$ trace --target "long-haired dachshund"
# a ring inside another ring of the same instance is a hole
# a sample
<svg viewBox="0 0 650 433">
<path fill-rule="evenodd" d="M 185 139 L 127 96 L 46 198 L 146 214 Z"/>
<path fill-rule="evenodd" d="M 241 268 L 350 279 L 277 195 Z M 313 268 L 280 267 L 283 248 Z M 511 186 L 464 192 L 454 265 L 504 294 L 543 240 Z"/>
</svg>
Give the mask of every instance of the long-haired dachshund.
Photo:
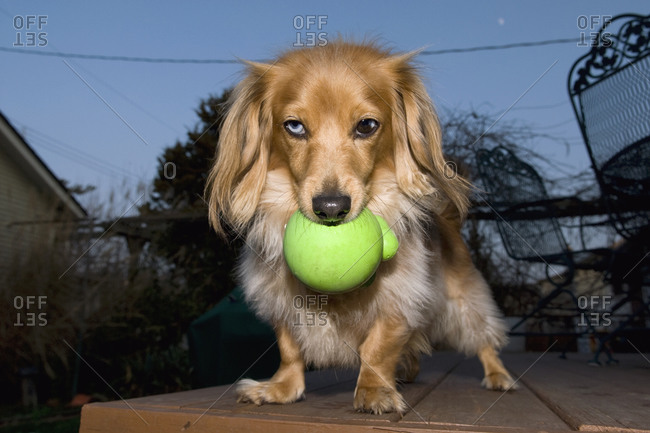
<svg viewBox="0 0 650 433">
<path fill-rule="evenodd" d="M 281 357 L 280 367 L 269 381 L 242 380 L 238 385 L 239 401 L 256 403 L 291 403 L 301 398 L 305 390 L 304 373 L 307 364 L 319 367 L 360 367 L 353 403 L 356 409 L 376 413 L 405 412 L 406 405 L 396 387 L 397 378 L 412 382 L 418 373 L 420 353 L 430 353 L 433 345 L 443 344 L 480 358 L 485 371 L 484 387 L 503 391 L 515 385 L 496 353 L 506 342 L 505 326 L 485 280 L 475 268 L 459 231 L 468 206 L 469 183 L 451 172 L 443 156 L 438 118 L 413 61 L 416 53 L 395 54 L 374 44 L 334 41 L 324 46 L 292 50 L 269 64 L 248 62 L 247 76 L 234 88 L 221 129 L 216 159 L 208 177 L 206 192 L 211 225 L 222 235 L 228 227 L 245 238 L 245 248 L 237 271 L 248 301 L 259 316 L 274 326 Z M 314 222 L 343 224 L 355 218 L 366 207 L 386 220 L 399 239 L 400 249 L 392 260 L 381 264 L 371 285 L 348 293 L 318 297 L 292 275 L 283 258 L 283 227 L 297 208 Z"/>
</svg>

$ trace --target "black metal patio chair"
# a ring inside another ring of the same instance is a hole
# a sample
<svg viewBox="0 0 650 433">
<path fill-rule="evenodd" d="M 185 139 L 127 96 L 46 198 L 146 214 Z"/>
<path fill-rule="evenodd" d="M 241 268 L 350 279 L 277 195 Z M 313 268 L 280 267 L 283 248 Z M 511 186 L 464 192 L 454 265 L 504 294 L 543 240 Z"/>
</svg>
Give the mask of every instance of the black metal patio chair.
<svg viewBox="0 0 650 433">
<path fill-rule="evenodd" d="M 532 333 L 516 329 L 533 317 L 544 318 L 550 304 L 563 294 L 568 295 L 573 303 L 572 311 L 576 315 L 583 314 L 586 310 L 580 306 L 575 294 L 569 288 L 576 269 L 590 269 L 605 272 L 610 266 L 611 250 L 603 249 L 573 250 L 569 248 L 555 213 L 554 203 L 561 199 L 549 197 L 542 179 L 534 168 L 520 159 L 510 150 L 502 146 L 498 146 L 490 150 L 482 149 L 477 152 L 478 169 L 488 196 L 486 201 L 496 216 L 497 227 L 508 255 L 513 259 L 546 264 L 546 277 L 555 287 L 553 291 L 539 301 L 536 307 L 511 328 L 511 335 L 528 335 Z M 565 270 L 562 274 L 554 269 L 554 265 L 564 266 Z M 565 333 L 574 335 L 578 332 L 569 330 Z M 584 332 L 595 332 L 591 326 Z"/>
<path fill-rule="evenodd" d="M 647 248 L 650 235 L 650 119 L 650 16 L 628 14 L 618 16 L 607 22 L 599 32 L 589 52 L 577 60 L 569 72 L 568 89 L 572 103 L 611 222 L 619 234 L 628 239 L 635 238 Z"/>
<path fill-rule="evenodd" d="M 617 253 L 612 270 L 612 281 L 617 291 L 621 291 L 626 295 L 613 309 L 617 309 L 629 302 L 633 307 L 631 313 L 616 329 L 609 333 L 610 339 L 635 324 L 646 329 L 645 320 L 650 314 L 650 300 L 643 298 L 642 286 L 650 284 L 650 268 L 648 257 L 650 250 L 650 15 L 625 14 L 615 17 L 604 25 L 594 40 L 588 53 L 578 59 L 571 68 L 568 79 L 568 90 L 572 103 L 611 224 L 627 241 Z"/>
</svg>

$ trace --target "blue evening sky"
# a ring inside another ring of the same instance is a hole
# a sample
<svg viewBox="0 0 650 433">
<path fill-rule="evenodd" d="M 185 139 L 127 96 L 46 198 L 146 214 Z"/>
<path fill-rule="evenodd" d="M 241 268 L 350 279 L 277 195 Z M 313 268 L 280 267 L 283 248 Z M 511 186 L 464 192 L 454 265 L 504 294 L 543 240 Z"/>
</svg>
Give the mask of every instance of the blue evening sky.
<svg viewBox="0 0 650 433">
<path fill-rule="evenodd" d="M 201 99 L 233 85 L 240 77 L 241 66 L 230 64 L 164 64 L 75 59 L 30 55 L 17 52 L 16 47 L 31 52 L 59 52 L 116 56 L 212 59 L 265 59 L 316 33 L 328 38 L 338 34 L 358 37 L 373 36 L 402 52 L 422 48 L 437 50 L 567 38 L 588 38 L 601 26 L 603 17 L 626 13 L 648 14 L 648 1 L 396 1 L 124 1 L 41 1 L 3 0 L 0 4 L 0 48 L 10 49 L 0 53 L 0 109 L 58 177 L 79 184 L 92 184 L 119 193 L 141 182 L 149 184 L 155 175 L 156 161 L 165 147 L 186 139 L 186 131 L 198 123 L 194 111 Z M 566 81 L 571 64 L 589 48 L 573 42 L 556 45 L 419 57 L 425 68 L 428 87 L 438 107 L 451 110 L 475 108 L 498 116 L 509 107 L 551 66 L 555 64 L 504 117 L 504 121 L 521 121 L 530 124 L 536 132 L 562 137 L 570 143 L 569 149 L 550 140 L 531 144 L 539 152 L 582 170 L 588 167 L 586 152 L 567 96 Z M 323 26 L 305 24 L 316 15 Z"/>
</svg>

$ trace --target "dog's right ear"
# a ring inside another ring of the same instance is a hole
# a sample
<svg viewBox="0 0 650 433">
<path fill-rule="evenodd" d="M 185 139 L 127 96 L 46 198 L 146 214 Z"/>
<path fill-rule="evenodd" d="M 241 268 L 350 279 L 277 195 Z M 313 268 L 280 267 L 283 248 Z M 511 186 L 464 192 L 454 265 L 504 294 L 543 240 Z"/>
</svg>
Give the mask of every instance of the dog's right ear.
<svg viewBox="0 0 650 433">
<path fill-rule="evenodd" d="M 268 164 L 272 126 L 272 117 L 270 105 L 264 101 L 267 96 L 265 75 L 272 66 L 260 63 L 246 62 L 248 66 L 248 76 L 237 85 L 230 96 L 226 115 L 221 126 L 215 160 L 207 179 L 205 194 L 209 209 L 209 222 L 219 235 L 225 235 L 224 225 L 228 225 L 240 235 L 254 216 L 265 181 Z"/>
<path fill-rule="evenodd" d="M 442 152 L 442 135 L 435 109 L 413 60 L 417 52 L 391 57 L 389 65 L 395 80 L 394 89 L 396 93 L 393 122 L 393 128 L 395 147 L 395 168 L 398 185 L 408 196 L 437 213 L 443 212 L 449 202 L 453 203 L 460 217 L 464 218 L 468 205 L 469 183 L 455 172 L 449 173 L 450 168 Z"/>
</svg>

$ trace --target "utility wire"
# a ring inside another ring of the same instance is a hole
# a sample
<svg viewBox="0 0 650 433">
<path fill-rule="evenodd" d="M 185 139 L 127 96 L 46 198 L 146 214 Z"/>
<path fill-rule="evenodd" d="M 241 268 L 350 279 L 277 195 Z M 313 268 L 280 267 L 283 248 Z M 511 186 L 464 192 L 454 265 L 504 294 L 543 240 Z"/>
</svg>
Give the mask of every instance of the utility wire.
<svg viewBox="0 0 650 433">
<path fill-rule="evenodd" d="M 23 124 L 12 122 L 19 127 L 19 129 L 26 133 L 30 143 L 38 146 L 45 150 L 55 153 L 64 158 L 68 159 L 99 172 L 112 176 L 125 176 L 141 180 L 138 176 L 125 170 L 121 167 L 99 159 L 92 155 L 67 144 L 33 128 L 27 126 Z"/>
<path fill-rule="evenodd" d="M 0 51 L 22 54 L 41 56 L 85 59 L 90 60 L 118 61 L 129 62 L 162 63 L 189 64 L 240 64 L 241 61 L 234 59 L 184 59 L 162 58 L 137 57 L 121 56 L 113 56 L 90 54 L 69 53 L 53 51 L 43 51 L 19 48 L 0 47 Z"/>
<path fill-rule="evenodd" d="M 31 145 L 32 145 L 46 151 L 54 153 L 60 156 L 92 170 L 115 178 L 117 176 L 122 177 L 124 176 L 134 178 L 139 180 L 136 176 L 122 171 L 119 172 L 108 166 L 86 158 L 86 157 L 70 152 L 51 143 L 41 138 L 33 137 L 30 141 Z"/>
<path fill-rule="evenodd" d="M 77 69 L 83 70 L 85 75 L 92 77 L 94 81 L 98 82 L 112 92 L 140 111 L 159 124 L 165 127 L 177 135 L 182 135 L 167 122 L 164 121 L 143 107 L 128 96 L 118 90 L 113 86 L 86 68 L 85 68 L 77 62 L 74 62 L 74 67 Z"/>
<path fill-rule="evenodd" d="M 482 51 L 499 50 L 517 48 L 539 46 L 569 43 L 577 43 L 581 40 L 573 38 L 566 38 L 562 39 L 556 39 L 540 41 L 526 42 L 515 43 L 499 45 L 480 46 L 476 47 L 460 48 L 436 50 L 426 50 L 419 53 L 421 55 L 436 55 L 456 53 L 462 53 Z"/>
<path fill-rule="evenodd" d="M 91 54 L 70 53 L 55 51 L 44 51 L 20 48 L 0 47 L 0 51 L 18 54 L 82 59 L 91 60 L 154 63 L 189 64 L 239 64 L 242 62 L 237 59 L 213 59 L 169 58 L 134 57 L 126 56 L 115 56 Z M 479 46 L 475 47 L 432 50 L 425 50 L 418 53 L 423 56 L 462 53 L 508 49 L 580 42 L 577 38 L 565 38 L 563 39 L 557 39 L 538 41 L 514 43 L 499 45 Z M 263 62 L 268 62 L 269 60 L 262 59 L 254 61 Z"/>
</svg>

